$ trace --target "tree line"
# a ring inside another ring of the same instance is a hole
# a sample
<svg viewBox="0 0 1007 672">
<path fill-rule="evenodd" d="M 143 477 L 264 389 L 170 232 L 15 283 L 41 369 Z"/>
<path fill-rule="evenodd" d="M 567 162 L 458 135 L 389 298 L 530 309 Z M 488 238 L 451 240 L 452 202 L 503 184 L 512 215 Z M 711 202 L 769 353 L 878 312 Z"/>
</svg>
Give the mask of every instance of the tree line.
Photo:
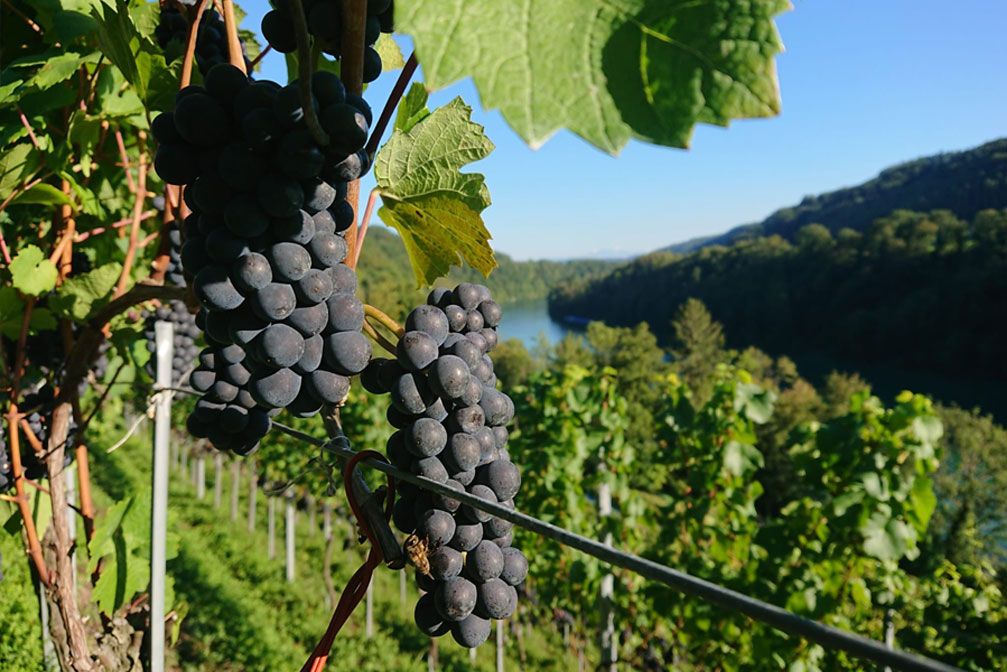
<svg viewBox="0 0 1007 672">
<path fill-rule="evenodd" d="M 997 380 L 1007 373 L 1007 357 L 999 327 L 999 313 L 1007 298 L 1007 288 L 1002 281 L 1007 267 L 1007 210 L 984 210 L 967 222 L 948 211 L 918 212 L 898 210 L 873 222 L 863 233 L 846 228 L 834 235 L 823 225 L 809 224 L 798 231 L 793 242 L 776 235 L 743 240 L 729 246 L 711 246 L 685 256 L 665 251 L 642 257 L 599 278 L 570 282 L 549 294 L 550 314 L 559 319 L 573 315 L 625 327 L 646 321 L 663 344 L 673 339 L 671 319 L 689 297 L 699 298 L 725 327 L 732 345 L 751 344 L 775 354 L 786 354 L 797 359 L 811 354 L 859 368 L 875 366 L 903 369 L 967 381 Z M 995 394 L 983 403 L 992 410 L 1003 403 Z M 926 392 L 944 393 L 939 384 Z"/>
</svg>

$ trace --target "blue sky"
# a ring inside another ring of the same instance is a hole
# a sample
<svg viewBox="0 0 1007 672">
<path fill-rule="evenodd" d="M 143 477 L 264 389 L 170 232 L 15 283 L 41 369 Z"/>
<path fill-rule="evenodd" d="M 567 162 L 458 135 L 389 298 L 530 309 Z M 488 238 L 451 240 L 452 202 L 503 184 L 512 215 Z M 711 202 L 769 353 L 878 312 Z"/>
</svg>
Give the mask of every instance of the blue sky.
<svg viewBox="0 0 1007 672">
<path fill-rule="evenodd" d="M 804 196 L 862 182 L 891 164 L 942 151 L 964 149 L 1007 134 L 1007 3 L 999 0 L 796 0 L 794 10 L 780 17 L 778 24 L 787 50 L 778 60 L 784 112 L 775 119 L 736 122 L 728 129 L 699 126 L 688 152 L 632 142 L 617 159 L 601 153 L 567 132 L 560 133 L 535 152 L 527 148 L 497 113 L 483 111 L 474 87 L 466 81 L 434 94 L 432 103 L 441 104 L 459 94 L 476 108 L 474 116 L 497 146 L 492 156 L 470 168 L 485 173 L 494 203 L 484 214 L 495 248 L 519 259 L 630 255 L 761 219 L 778 208 L 796 203 Z M 382 75 L 365 96 L 379 110 L 396 75 Z M 270 54 L 264 61 L 263 76 L 285 82 L 283 59 Z M 257 30 L 267 0 L 241 3 L 249 14 L 244 26 Z"/>
</svg>

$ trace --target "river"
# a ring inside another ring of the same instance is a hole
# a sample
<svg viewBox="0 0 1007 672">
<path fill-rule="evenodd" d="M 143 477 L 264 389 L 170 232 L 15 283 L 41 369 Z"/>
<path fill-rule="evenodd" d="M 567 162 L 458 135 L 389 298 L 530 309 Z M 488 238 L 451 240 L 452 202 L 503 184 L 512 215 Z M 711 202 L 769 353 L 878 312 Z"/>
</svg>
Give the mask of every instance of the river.
<svg viewBox="0 0 1007 672">
<path fill-rule="evenodd" d="M 520 340 L 530 349 L 536 345 L 543 334 L 549 343 L 556 343 L 572 330 L 566 325 L 553 321 L 548 314 L 546 299 L 511 303 L 503 305 L 503 319 L 498 329 L 498 333 L 501 340 L 516 338 Z"/>
</svg>

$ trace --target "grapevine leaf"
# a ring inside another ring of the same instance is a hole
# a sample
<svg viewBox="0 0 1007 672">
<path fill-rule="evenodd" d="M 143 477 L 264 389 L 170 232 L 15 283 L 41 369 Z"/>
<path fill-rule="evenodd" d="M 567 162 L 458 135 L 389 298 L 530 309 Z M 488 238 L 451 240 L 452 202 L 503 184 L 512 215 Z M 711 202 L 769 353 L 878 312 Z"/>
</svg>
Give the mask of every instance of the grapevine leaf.
<svg viewBox="0 0 1007 672">
<path fill-rule="evenodd" d="M 633 137 L 662 145 L 687 147 L 696 122 L 725 125 L 732 119 L 775 116 L 780 106 L 774 56 L 783 49 L 772 18 L 790 7 L 789 0 L 703 0 L 696 2 L 665 3 L 658 0 L 556 0 L 552 2 L 500 2 L 461 0 L 411 0 L 396 7 L 396 27 L 412 35 L 429 85 L 436 89 L 471 75 L 487 109 L 500 109 L 505 119 L 525 141 L 535 148 L 564 127 L 605 151 L 615 153 Z"/>
<path fill-rule="evenodd" d="M 45 65 L 37 71 L 33 77 L 28 81 L 28 85 L 37 87 L 39 89 L 45 89 L 66 80 L 76 73 L 82 62 L 82 58 L 78 53 L 66 52 L 47 61 Z"/>
<path fill-rule="evenodd" d="M 401 50 L 390 34 L 382 33 L 374 46 L 381 59 L 382 67 L 382 72 L 389 72 L 400 69 L 406 64 Z"/>
<path fill-rule="evenodd" d="M 69 196 L 53 186 L 45 183 L 39 183 L 22 193 L 11 202 L 15 204 L 58 205 L 75 205 Z"/>
<path fill-rule="evenodd" d="M 44 254 L 39 248 L 33 245 L 28 245 L 20 250 L 9 265 L 13 286 L 24 294 L 38 296 L 50 291 L 55 287 L 57 276 L 57 270 L 55 266 Z"/>
<path fill-rule="evenodd" d="M 53 311 L 62 317 L 78 321 L 84 321 L 91 312 L 94 304 L 100 300 L 108 297 L 115 285 L 121 271 L 121 266 L 117 263 L 109 263 L 94 269 L 86 273 L 67 279 L 58 289 L 48 303 Z"/>
<path fill-rule="evenodd" d="M 127 3 L 123 0 L 116 0 L 114 8 L 104 3 L 92 9 L 92 16 L 100 26 L 94 34 L 102 54 L 118 68 L 129 83 L 134 84 L 141 99 L 146 96 L 145 83 L 140 78 L 133 50 L 130 45 L 133 39 L 140 38 L 130 17 Z"/>
<path fill-rule="evenodd" d="M 428 94 L 423 84 L 415 82 L 399 103 L 394 129 L 407 133 L 418 123 L 431 114 L 427 106 Z"/>
<path fill-rule="evenodd" d="M 86 14 L 76 11 L 58 11 L 54 17 L 54 28 L 57 36 L 61 42 L 69 42 L 77 38 L 91 33 L 97 29 L 97 23 L 94 18 Z"/>
<path fill-rule="evenodd" d="M 396 130 L 379 154 L 375 164 L 375 176 L 384 204 L 378 214 L 384 222 L 398 231 L 404 241 L 418 284 L 428 285 L 463 260 L 487 276 L 498 264 L 488 243 L 490 238 L 480 214 L 491 202 L 482 174 L 459 172 L 463 166 L 486 157 L 493 150 L 493 143 L 484 135 L 482 127 L 470 121 L 471 108 L 457 98 L 417 123 L 407 132 Z"/>
<path fill-rule="evenodd" d="M 0 199 L 6 199 L 14 189 L 30 176 L 38 168 L 39 158 L 30 144 L 22 143 L 4 149 L 0 154 Z"/>
</svg>

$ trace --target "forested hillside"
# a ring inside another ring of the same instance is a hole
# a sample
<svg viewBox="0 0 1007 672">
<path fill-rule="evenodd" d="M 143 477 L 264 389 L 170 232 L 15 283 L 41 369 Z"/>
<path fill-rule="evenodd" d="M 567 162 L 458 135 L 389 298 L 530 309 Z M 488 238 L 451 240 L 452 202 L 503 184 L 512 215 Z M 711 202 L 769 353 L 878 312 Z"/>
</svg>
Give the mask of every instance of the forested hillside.
<svg viewBox="0 0 1007 672">
<path fill-rule="evenodd" d="M 727 244 L 755 236 L 778 235 L 793 241 L 797 231 L 808 224 L 819 223 L 835 235 L 844 228 L 863 231 L 876 219 L 899 209 L 926 211 L 945 209 L 964 219 L 971 220 L 980 210 L 1007 207 L 1007 139 L 999 139 L 969 150 L 940 154 L 900 164 L 884 170 L 875 178 L 860 185 L 806 198 L 799 205 L 780 209 L 761 222 L 737 227 L 721 235 L 695 239 L 671 246 L 665 250 L 683 253 L 714 244 Z"/>
<path fill-rule="evenodd" d="M 544 299 L 552 288 L 564 283 L 599 277 L 616 266 L 615 262 L 595 260 L 552 261 L 548 260 L 528 261 L 515 261 L 505 254 L 497 252 L 499 266 L 486 280 L 481 274 L 468 268 L 454 268 L 449 276 L 438 284 L 451 287 L 460 282 L 484 282 L 501 303 L 526 300 Z M 428 291 L 418 291 L 403 243 L 397 235 L 383 228 L 372 228 L 367 235 L 367 244 L 361 257 L 360 266 L 368 271 L 360 277 L 360 283 L 367 301 L 373 305 L 382 305 L 403 316 L 418 302 L 422 302 Z"/>
<path fill-rule="evenodd" d="M 795 355 L 812 352 L 859 365 L 883 362 L 886 366 L 980 380 L 1007 374 L 1007 353 L 1001 331 L 1001 313 L 1007 302 L 1007 211 L 986 210 L 967 222 L 948 211 L 920 212 L 898 211 L 874 221 L 863 233 L 847 228 L 833 236 L 826 227 L 815 223 L 798 230 L 793 243 L 777 235 L 743 240 L 729 246 L 711 246 L 685 256 L 667 252 L 646 255 L 600 279 L 568 285 L 550 294 L 550 312 L 557 317 L 575 315 L 623 326 L 647 321 L 663 342 L 670 341 L 672 315 L 690 296 L 702 299 L 738 345 L 754 344 L 773 353 Z"/>
</svg>

